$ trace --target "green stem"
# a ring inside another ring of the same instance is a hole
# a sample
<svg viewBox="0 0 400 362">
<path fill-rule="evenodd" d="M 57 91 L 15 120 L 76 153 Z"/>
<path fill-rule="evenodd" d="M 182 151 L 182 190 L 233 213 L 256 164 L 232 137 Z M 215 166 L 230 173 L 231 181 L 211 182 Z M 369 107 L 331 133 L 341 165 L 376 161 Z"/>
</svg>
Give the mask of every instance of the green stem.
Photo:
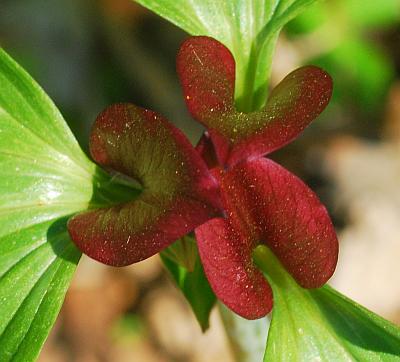
<svg viewBox="0 0 400 362">
<path fill-rule="evenodd" d="M 253 101 L 255 90 L 255 83 L 258 63 L 259 55 L 259 49 L 257 49 L 257 46 L 253 46 L 251 50 L 245 76 L 241 87 L 242 89 L 242 93 L 239 97 L 236 102 L 236 106 L 239 111 L 246 112 L 248 113 L 257 110 L 253 108 Z"/>
<path fill-rule="evenodd" d="M 270 22 L 262 29 L 253 42 L 246 71 L 241 87 L 236 104 L 238 110 L 247 113 L 259 110 L 265 103 L 267 97 L 272 64 L 273 55 L 280 28 L 274 22 Z M 263 74 L 261 77 L 265 82 L 260 86 L 256 81 L 259 76 L 260 62 L 265 69 L 262 70 Z M 261 57 L 266 57 L 267 61 L 263 63 Z"/>
<path fill-rule="evenodd" d="M 309 290 L 301 287 L 286 270 L 270 249 L 264 245 L 258 245 L 253 252 L 253 259 L 258 267 L 267 277 L 273 289 L 274 295 L 274 299 L 276 300 L 275 294 L 296 295 L 296 298 L 300 298 L 302 299 L 309 298 L 308 294 Z"/>
<path fill-rule="evenodd" d="M 267 98 L 273 55 L 279 34 L 284 25 L 294 18 L 310 5 L 318 0 L 303 0 L 293 1 L 290 0 L 286 1 L 281 1 L 276 9 L 273 16 L 267 24 L 261 29 L 253 40 L 244 77 L 238 76 L 236 98 L 236 106 L 238 110 L 247 113 L 259 110 L 263 107 Z M 257 79 L 262 79 L 264 83 L 257 82 Z"/>
</svg>

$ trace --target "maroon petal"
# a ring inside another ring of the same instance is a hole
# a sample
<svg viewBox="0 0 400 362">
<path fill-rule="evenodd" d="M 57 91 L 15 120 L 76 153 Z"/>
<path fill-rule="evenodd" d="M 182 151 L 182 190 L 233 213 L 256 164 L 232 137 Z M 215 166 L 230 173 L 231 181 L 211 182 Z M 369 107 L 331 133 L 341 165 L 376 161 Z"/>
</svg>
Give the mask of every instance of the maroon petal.
<svg viewBox="0 0 400 362">
<path fill-rule="evenodd" d="M 200 139 L 196 147 L 196 149 L 199 153 L 202 158 L 206 163 L 209 169 L 225 164 L 228 156 L 229 150 L 229 145 L 224 138 L 217 133 L 211 130 L 210 132 L 206 131 Z"/>
<path fill-rule="evenodd" d="M 209 281 L 211 286 L 218 298 L 232 310 L 243 317 L 249 319 L 256 319 L 265 316 L 272 308 L 273 301 L 271 288 L 262 274 L 255 266 L 252 260 L 252 251 L 254 246 L 254 240 L 244 235 L 240 235 L 239 231 L 231 228 L 227 220 L 220 218 L 210 220 L 195 230 L 200 255 L 205 273 Z"/>
<path fill-rule="evenodd" d="M 213 205 L 218 197 L 216 183 L 209 173 L 205 164 L 186 138 L 181 132 L 156 113 L 128 104 L 118 104 L 110 107 L 98 116 L 92 130 L 90 142 L 91 155 L 100 165 L 127 175 L 141 182 L 144 189 L 138 198 L 125 204 L 86 212 L 73 217 L 67 225 L 72 239 L 81 251 L 89 256 L 106 264 L 117 266 L 127 265 L 144 259 L 155 254 L 217 213 Z"/>
<path fill-rule="evenodd" d="M 196 146 L 196 150 L 205 162 L 206 163 L 208 168 L 211 169 L 217 167 L 219 164 L 215 151 L 215 149 L 212 141 L 210 137 L 208 132 L 206 130 L 202 136 Z"/>
<path fill-rule="evenodd" d="M 225 161 L 228 165 L 233 165 L 244 159 L 265 155 L 283 146 L 298 136 L 310 122 L 318 116 L 328 104 L 332 91 L 332 80 L 328 74 L 318 67 L 308 66 L 300 68 L 289 74 L 272 92 L 264 108 L 260 111 L 249 113 L 237 112 L 234 105 L 235 63 L 232 55 L 226 47 L 214 39 L 202 36 L 190 38 L 184 42 L 178 54 L 177 61 L 177 68 L 188 108 L 194 118 L 205 125 L 208 129 L 215 146 L 217 155 L 220 161 Z"/>
<path fill-rule="evenodd" d="M 263 156 L 287 144 L 296 138 L 325 108 L 328 104 L 331 97 L 333 85 L 332 80 L 328 73 L 317 67 L 313 66 L 305 66 L 294 71 L 285 77 L 273 90 L 263 110 L 248 115 L 254 128 L 249 128 L 248 135 L 237 141 L 230 155 L 228 163 L 233 165 L 242 160 L 252 157 Z"/>
<path fill-rule="evenodd" d="M 204 36 L 189 37 L 182 45 L 177 56 L 177 71 L 182 85 L 186 103 L 191 114 L 196 119 L 210 129 L 218 129 L 224 136 L 229 130 L 231 125 L 226 121 L 225 116 L 234 112 L 235 63 L 232 53 L 222 44 L 213 38 Z M 221 123 L 217 121 L 221 118 Z"/>
<path fill-rule="evenodd" d="M 338 251 L 338 243 L 335 231 L 325 208 L 320 202 L 315 194 L 298 178 L 277 164 L 270 160 L 263 158 L 239 164 L 223 176 L 221 182 L 221 191 L 230 222 L 235 229 L 244 230 L 251 239 L 260 243 L 264 243 L 271 249 L 301 286 L 308 288 L 314 288 L 322 286 L 332 275 L 336 266 Z"/>
</svg>

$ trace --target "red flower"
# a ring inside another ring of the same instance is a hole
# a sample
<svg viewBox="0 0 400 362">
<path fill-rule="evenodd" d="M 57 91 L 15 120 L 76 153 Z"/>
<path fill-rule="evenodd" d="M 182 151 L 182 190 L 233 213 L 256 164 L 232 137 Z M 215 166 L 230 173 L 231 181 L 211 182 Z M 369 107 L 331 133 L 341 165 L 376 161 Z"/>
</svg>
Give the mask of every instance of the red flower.
<svg viewBox="0 0 400 362">
<path fill-rule="evenodd" d="M 267 281 L 253 263 L 252 252 L 258 244 L 267 245 L 301 286 L 308 288 L 320 287 L 330 278 L 336 266 L 338 249 L 336 234 L 325 208 L 311 190 L 297 177 L 264 156 L 293 140 L 327 106 L 332 90 L 332 81 L 328 74 L 315 66 L 302 67 L 288 75 L 272 92 L 264 108 L 258 112 L 244 113 L 236 111 L 234 104 L 235 62 L 229 50 L 216 40 L 206 37 L 193 37 L 185 41 L 178 54 L 177 67 L 188 107 L 192 115 L 208 129 L 195 150 L 182 133 L 157 114 L 131 105 L 123 104 L 111 106 L 98 117 L 94 125 L 90 141 L 91 154 L 98 164 L 139 180 L 145 188 L 138 198 L 126 204 L 85 212 L 72 218 L 68 225 L 72 239 L 83 252 L 93 258 L 109 265 L 123 266 L 142 260 L 158 252 L 186 233 L 195 230 L 200 255 L 206 275 L 215 293 L 228 307 L 245 318 L 254 319 L 265 315 L 272 309 L 272 291 Z"/>
</svg>

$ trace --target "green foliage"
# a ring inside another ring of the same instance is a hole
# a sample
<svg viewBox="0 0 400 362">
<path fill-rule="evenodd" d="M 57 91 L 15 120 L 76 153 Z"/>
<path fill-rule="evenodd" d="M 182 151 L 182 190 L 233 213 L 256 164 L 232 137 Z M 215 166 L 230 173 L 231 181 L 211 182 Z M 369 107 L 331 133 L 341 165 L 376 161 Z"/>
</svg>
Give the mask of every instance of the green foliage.
<svg viewBox="0 0 400 362">
<path fill-rule="evenodd" d="M 186 236 L 183 241 L 186 245 L 183 249 L 182 244 L 182 240 L 179 240 L 160 254 L 163 262 L 165 266 L 169 271 L 178 287 L 182 292 L 189 303 L 203 331 L 207 330 L 209 326 L 209 315 L 216 301 L 216 298 L 212 290 L 204 273 L 203 268 L 197 250 L 194 238 Z M 189 255 L 183 255 L 181 251 L 189 251 Z"/>
<path fill-rule="evenodd" d="M 1 303 L 0 324 L 0 354 L 3 361 L 14 360 L 29 361 L 36 357 L 46 336 L 56 317 L 80 254 L 69 241 L 65 226 L 65 216 L 87 207 L 91 198 L 93 166 L 87 161 L 58 111 L 44 93 L 36 84 L 4 51 L 0 51 L 0 167 L 2 176 L 0 180 L 0 299 Z"/>
<path fill-rule="evenodd" d="M 236 61 L 236 86 L 235 93 L 238 109 L 244 111 L 251 111 L 261 108 L 266 99 L 274 49 L 278 35 L 283 26 L 316 0 L 256 0 L 252 1 L 244 0 L 221 1 L 207 0 L 135 0 L 141 4 L 193 35 L 207 35 L 217 39 L 230 49 Z"/>
<path fill-rule="evenodd" d="M 301 288 L 283 268 L 271 252 L 264 247 L 258 247 L 255 253 L 256 262 L 265 273 L 272 286 L 274 294 L 274 306 L 264 361 L 314 361 L 317 357 L 319 361 L 400 361 L 400 329 L 337 292 L 328 286 L 317 289 L 309 290 Z"/>
<path fill-rule="evenodd" d="M 232 349 L 238 361 L 243 362 L 255 362 L 262 361 L 265 349 L 265 341 L 267 340 L 268 330 L 270 323 L 269 315 L 263 318 L 252 320 L 245 319 L 234 313 L 222 304 L 220 302 L 219 307 L 220 314 L 224 324 L 226 333 Z"/>
<path fill-rule="evenodd" d="M 396 0 L 373 1 L 355 0 L 335 0 L 316 3 L 288 24 L 288 35 L 293 38 L 304 39 L 308 37 L 307 42 L 312 42 L 311 49 L 316 53 L 312 55 L 304 54 L 310 58 L 304 59 L 305 64 L 315 64 L 321 66 L 333 75 L 335 87 L 333 102 L 338 102 L 342 108 L 347 104 L 353 109 L 355 102 L 363 120 L 361 127 L 365 128 L 365 118 L 370 118 L 373 122 L 378 116 L 378 112 L 382 111 L 387 91 L 395 75 L 394 64 L 383 49 L 377 44 L 376 38 L 387 29 L 397 26 L 400 22 L 400 2 Z"/>
<path fill-rule="evenodd" d="M 71 278 L 81 255 L 70 241 L 66 228 L 66 222 L 69 215 L 96 205 L 107 204 L 120 195 L 121 187 L 117 186 L 109 196 L 104 193 L 104 187 L 111 186 L 111 180 L 86 158 L 56 107 L 30 76 L 11 59 L 4 51 L 0 49 L 0 271 L 0 361 L 30 361 L 35 359 L 58 313 Z"/>
<path fill-rule="evenodd" d="M 69 216 L 85 209 L 119 203 L 132 197 L 122 179 L 117 176 L 111 178 L 90 162 L 81 150 L 58 110 L 38 85 L 0 48 L 0 341 L 0 361 L 31 361 L 36 358 L 47 335 L 56 318 L 80 256 L 79 252 L 70 241 L 65 227 Z M 400 332 L 397 328 L 328 287 L 315 290 L 306 290 L 299 287 L 272 256 L 268 256 L 259 263 L 266 272 L 274 291 L 275 304 L 265 357 L 265 361 L 322 360 L 400 361 Z M 315 0 L 241 0 L 223 1 L 201 0 L 136 0 L 141 4 L 154 11 L 193 35 L 209 35 L 223 42 L 234 54 L 237 64 L 236 100 L 239 109 L 248 111 L 260 108 L 266 99 L 274 47 L 281 28 Z M 362 38 L 364 26 L 390 25 L 398 15 L 397 0 L 388 0 L 383 3 L 358 0 L 346 1 L 354 29 L 354 36 L 341 45 L 326 60 L 322 57 L 318 61 L 350 67 L 347 74 L 359 70 L 362 81 L 356 94 L 368 103 L 384 87 L 391 75 L 392 68 L 381 55 L 371 56 L 371 49 Z M 208 328 L 210 312 L 215 302 L 215 297 L 204 274 L 197 251 L 193 263 L 180 265 L 167 254 L 162 255 L 163 261 L 190 304 L 203 330 Z M 332 36 L 332 31 L 348 27 L 337 24 L 337 17 L 326 8 L 320 8 L 302 22 L 305 31 L 318 28 L 318 19 L 324 18 L 331 23 L 323 28 Z M 242 328 L 242 336 L 252 336 L 248 328 Z M 385 68 L 379 79 L 372 75 Z M 266 326 L 266 321 L 256 322 L 258 327 Z M 246 321 L 246 327 L 256 325 Z M 344 34 L 337 34 L 338 40 Z"/>
</svg>

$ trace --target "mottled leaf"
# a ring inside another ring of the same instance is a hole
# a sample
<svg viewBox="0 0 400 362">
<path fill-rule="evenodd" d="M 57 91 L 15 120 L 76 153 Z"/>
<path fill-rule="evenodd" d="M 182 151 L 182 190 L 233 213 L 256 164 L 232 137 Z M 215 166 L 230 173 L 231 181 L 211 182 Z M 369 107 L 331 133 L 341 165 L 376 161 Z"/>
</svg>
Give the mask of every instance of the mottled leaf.
<svg viewBox="0 0 400 362">
<path fill-rule="evenodd" d="M 196 229 L 196 238 L 198 242 L 199 251 L 206 275 L 212 288 L 219 299 L 228 307 L 236 313 L 247 319 L 255 319 L 260 318 L 269 313 L 272 307 L 272 290 L 260 271 L 255 266 L 252 259 L 252 252 L 254 245 L 254 240 L 231 227 L 227 220 L 220 218 L 215 218 L 202 225 Z"/>
<path fill-rule="evenodd" d="M 272 92 L 265 106 L 259 111 L 249 113 L 237 112 L 234 103 L 235 63 L 229 50 L 216 40 L 206 37 L 192 37 L 184 42 L 178 54 L 177 61 L 177 67 L 184 93 L 186 102 L 193 117 L 206 126 L 214 145 L 220 163 L 232 165 L 246 158 L 263 156 L 287 144 L 299 135 L 309 123 L 317 117 L 324 109 L 328 103 L 332 92 L 332 80 L 329 75 L 318 67 L 308 66 L 297 69 L 284 78 Z"/>
<path fill-rule="evenodd" d="M 338 242 L 332 223 L 326 210 L 317 197 L 300 179 L 271 160 L 265 158 L 241 163 L 221 177 L 221 191 L 226 212 L 233 227 L 251 239 L 254 247 L 260 244 L 267 244 L 300 285 L 307 288 L 314 288 L 322 286 L 332 275 L 336 266 L 338 254 Z"/>
<path fill-rule="evenodd" d="M 212 205 L 217 199 L 216 189 L 217 185 L 210 175 L 205 164 L 186 138 L 181 132 L 156 113 L 129 104 L 118 104 L 109 107 L 98 116 L 91 133 L 90 148 L 94 160 L 104 167 L 123 174 L 140 182 L 143 188 L 141 194 L 129 202 L 111 207 L 93 210 L 79 214 L 69 221 L 68 228 L 72 238 L 80 250 L 89 256 L 106 264 L 117 266 L 122 266 L 134 263 L 154 255 L 207 220 L 218 211 Z"/>
<path fill-rule="evenodd" d="M 272 161 L 265 158 L 241 163 L 228 171 L 220 171 L 219 178 L 226 219 L 218 218 L 209 221 L 195 229 L 199 250 L 204 269 L 211 286 L 220 300 L 235 312 L 248 319 L 255 319 L 265 316 L 272 308 L 272 292 L 268 284 L 254 264 L 252 257 L 253 250 L 260 244 L 268 245 L 301 286 L 309 288 L 321 287 L 333 273 L 337 263 L 338 245 L 336 234 L 326 210 L 312 191 L 294 175 Z"/>
</svg>

